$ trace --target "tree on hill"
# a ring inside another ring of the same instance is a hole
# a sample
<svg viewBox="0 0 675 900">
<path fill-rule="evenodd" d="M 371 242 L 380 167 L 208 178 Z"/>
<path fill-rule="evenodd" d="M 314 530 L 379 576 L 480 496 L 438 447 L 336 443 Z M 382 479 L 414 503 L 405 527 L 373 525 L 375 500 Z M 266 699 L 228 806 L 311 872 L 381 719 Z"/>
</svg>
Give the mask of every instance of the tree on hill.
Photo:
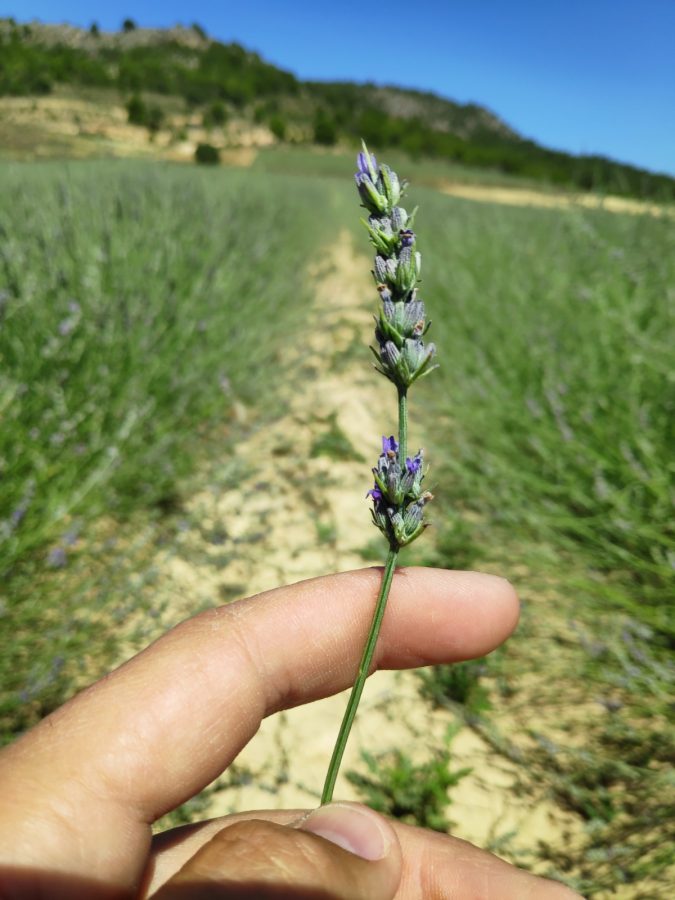
<svg viewBox="0 0 675 900">
<path fill-rule="evenodd" d="M 195 160 L 198 164 L 217 165 L 220 161 L 220 153 L 218 148 L 206 143 L 201 143 L 197 145 L 195 153 Z"/>
<path fill-rule="evenodd" d="M 331 146 L 335 144 L 337 140 L 337 130 L 334 120 L 326 114 L 323 110 L 319 110 L 315 117 L 314 126 L 314 141 L 319 144 L 326 146 Z"/>
<path fill-rule="evenodd" d="M 128 99 L 126 106 L 129 124 L 145 125 L 147 113 L 147 108 L 145 102 L 137 93 Z"/>
<path fill-rule="evenodd" d="M 280 115 L 276 114 L 269 119 L 269 126 L 270 130 L 275 137 L 280 141 L 284 141 L 286 136 L 286 122 Z"/>
<path fill-rule="evenodd" d="M 136 30 L 137 26 L 134 20 L 130 18 L 125 18 L 122 23 L 122 29 L 124 33 L 128 33 Z"/>
</svg>

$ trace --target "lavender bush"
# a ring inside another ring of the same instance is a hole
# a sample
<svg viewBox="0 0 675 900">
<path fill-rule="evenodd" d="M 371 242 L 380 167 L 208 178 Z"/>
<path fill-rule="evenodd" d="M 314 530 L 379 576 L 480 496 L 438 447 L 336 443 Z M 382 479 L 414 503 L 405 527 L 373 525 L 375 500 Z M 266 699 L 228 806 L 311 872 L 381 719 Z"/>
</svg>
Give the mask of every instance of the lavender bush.
<svg viewBox="0 0 675 900">
<path fill-rule="evenodd" d="M 359 668 L 330 763 L 322 796 L 322 804 L 331 801 L 338 772 L 375 649 L 399 551 L 418 537 L 425 528 L 424 509 L 433 496 L 422 488 L 424 476 L 423 450 L 419 450 L 413 457 L 407 455 L 407 399 L 409 386 L 436 368 L 431 362 L 435 352 L 434 344 L 425 345 L 423 338 L 428 328 L 424 303 L 416 294 L 421 267 L 421 256 L 415 248 L 417 238 L 412 230 L 416 209 L 410 216 L 399 204 L 406 186 L 387 165 L 378 166 L 375 156 L 364 145 L 357 162 L 356 184 L 363 206 L 370 214 L 364 223 L 376 253 L 373 274 L 381 302 L 375 330 L 377 348 L 371 347 L 376 358 L 375 368 L 396 386 L 398 398 L 398 436 L 383 436 L 381 453 L 373 471 L 375 485 L 367 494 L 373 501 L 372 520 L 388 541 L 389 548 L 377 603 Z"/>
</svg>

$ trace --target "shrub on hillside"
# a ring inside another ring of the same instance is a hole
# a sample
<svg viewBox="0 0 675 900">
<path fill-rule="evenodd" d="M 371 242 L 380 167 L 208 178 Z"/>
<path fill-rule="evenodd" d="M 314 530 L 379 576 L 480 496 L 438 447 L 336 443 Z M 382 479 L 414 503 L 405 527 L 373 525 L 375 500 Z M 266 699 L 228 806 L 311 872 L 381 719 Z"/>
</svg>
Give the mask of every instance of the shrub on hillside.
<svg viewBox="0 0 675 900">
<path fill-rule="evenodd" d="M 135 94 L 127 101 L 126 106 L 128 117 L 128 121 L 130 124 L 141 125 L 145 125 L 148 110 L 146 105 L 142 98 L 139 95 Z"/>
<path fill-rule="evenodd" d="M 199 164 L 205 164 L 214 165 L 220 163 L 220 151 L 212 145 L 207 143 L 199 143 L 195 151 L 195 161 Z"/>
<path fill-rule="evenodd" d="M 280 115 L 274 115 L 269 122 L 269 127 L 272 133 L 278 140 L 283 141 L 286 136 L 286 122 Z"/>
<path fill-rule="evenodd" d="M 227 111 L 224 105 L 221 101 L 215 101 L 209 105 L 202 117 L 203 124 L 205 128 L 218 127 L 222 127 L 227 121 L 228 116 Z"/>
<path fill-rule="evenodd" d="M 330 118 L 323 111 L 319 111 L 315 119 L 314 126 L 314 142 L 326 146 L 331 146 L 335 144 L 337 139 L 337 129 L 334 121 Z"/>
<path fill-rule="evenodd" d="M 164 113 L 161 107 L 157 105 L 151 105 L 147 107 L 144 125 L 145 124 L 152 136 L 156 134 L 160 129 L 164 121 Z"/>
</svg>

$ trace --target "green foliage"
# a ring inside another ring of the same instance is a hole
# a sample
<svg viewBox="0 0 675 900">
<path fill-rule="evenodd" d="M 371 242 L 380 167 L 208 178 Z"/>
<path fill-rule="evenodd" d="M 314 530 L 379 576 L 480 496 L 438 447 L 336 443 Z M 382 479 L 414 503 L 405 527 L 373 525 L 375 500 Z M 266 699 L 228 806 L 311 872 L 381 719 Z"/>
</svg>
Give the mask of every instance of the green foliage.
<svg viewBox="0 0 675 900">
<path fill-rule="evenodd" d="M 666 200 L 675 200 L 675 179 L 665 175 L 654 174 L 598 156 L 574 156 L 544 148 L 511 132 L 499 121 L 485 122 L 485 111 L 472 104 L 461 105 L 416 91 L 400 91 L 407 101 L 416 103 L 419 113 L 410 117 L 395 116 L 387 112 L 380 96 L 368 85 L 311 82 L 308 86 L 321 109 L 328 109 L 337 129 L 353 138 L 355 145 L 362 139 L 379 151 L 397 149 L 415 158 L 425 157 L 443 159 L 475 168 L 487 169 L 567 187 Z M 435 123 L 442 117 L 450 128 L 437 128 Z"/>
<path fill-rule="evenodd" d="M 164 111 L 158 104 L 150 104 L 147 108 L 145 119 L 145 124 L 149 131 L 154 134 L 160 130 L 164 121 Z"/>
<path fill-rule="evenodd" d="M 92 23 L 89 29 L 89 33 L 94 37 L 99 37 L 100 33 L 100 30 L 98 25 L 97 22 L 92 22 Z"/>
<path fill-rule="evenodd" d="M 125 18 L 122 23 L 122 30 L 124 33 L 128 33 L 132 32 L 136 30 L 137 26 L 134 20 L 130 18 Z"/>
<path fill-rule="evenodd" d="M 203 124 L 205 128 L 218 127 L 222 127 L 226 123 L 228 118 L 227 111 L 224 105 L 221 101 L 214 101 L 208 106 L 203 115 Z"/>
<path fill-rule="evenodd" d="M 424 215 L 418 223 L 429 257 L 423 288 L 430 297 L 451 297 L 451 313 L 433 321 L 445 361 L 427 398 L 442 426 L 436 429 L 437 455 L 447 460 L 437 477 L 453 500 L 494 523 L 558 543 L 564 541 L 587 560 L 590 575 L 587 587 L 672 639 L 675 629 L 669 596 L 675 550 L 675 534 L 671 508 L 673 475 L 674 411 L 670 377 L 674 327 L 675 245 L 671 223 L 654 218 L 523 210 L 468 204 L 430 195 L 424 197 Z M 593 579 L 593 571 L 609 573 L 608 579 Z"/>
<path fill-rule="evenodd" d="M 320 184 L 298 196 L 294 180 L 229 172 L 118 163 L 81 165 L 70 170 L 43 165 L 7 167 L 0 173 L 0 407 L 4 413 L 0 441 L 3 490 L 0 495 L 0 572 L 5 598 L 0 605 L 3 639 L 0 651 L 0 729 L 6 740 L 58 705 L 89 672 L 113 659 L 116 626 L 133 612 L 133 557 L 129 573 L 105 570 L 118 523 L 133 515 L 161 516 L 178 505 L 181 487 L 199 455 L 194 450 L 217 425 L 220 452 L 227 452 L 228 424 L 234 401 L 260 404 L 283 374 L 269 364 L 281 343 L 292 338 L 302 320 L 308 297 L 298 274 L 323 236 L 311 211 L 329 202 Z M 113 583 L 117 590 L 115 605 L 109 601 Z M 83 543 L 92 545 L 80 563 Z M 246 296 L 246 323 L 240 318 Z"/>
<path fill-rule="evenodd" d="M 434 529 L 432 535 L 432 543 L 417 546 L 416 552 L 419 558 L 416 564 L 440 568 L 469 570 L 474 565 L 479 553 L 479 546 L 475 528 L 453 510 L 449 510 L 441 517 L 433 521 Z"/>
<path fill-rule="evenodd" d="M 146 125 L 147 108 L 146 104 L 138 94 L 134 94 L 127 102 L 126 106 L 128 117 L 129 124 Z"/>
<path fill-rule="evenodd" d="M 226 100 L 241 108 L 258 97 L 272 97 L 281 93 L 292 95 L 297 92 L 297 82 L 293 76 L 263 62 L 256 54 L 247 52 L 237 44 L 224 45 L 214 41 L 199 49 L 170 41 L 157 44 L 101 44 L 100 52 L 94 53 L 64 44 L 44 45 L 28 41 L 18 27 L 10 31 L 0 31 L 0 94 L 44 94 L 53 83 L 115 88 L 125 93 L 149 92 L 183 97 L 191 106 Z M 128 33 L 136 28 L 131 19 L 122 30 Z"/>
<path fill-rule="evenodd" d="M 269 122 L 269 127 L 272 133 L 277 139 L 281 141 L 285 140 L 287 127 L 284 119 L 279 115 L 274 115 Z"/>
<path fill-rule="evenodd" d="M 218 148 L 208 143 L 199 143 L 196 148 L 195 153 L 195 160 L 198 164 L 211 165 L 217 165 L 220 161 L 220 152 Z"/>
<path fill-rule="evenodd" d="M 451 753 L 447 744 L 424 763 L 417 764 L 402 750 L 396 749 L 389 754 L 375 756 L 363 751 L 362 757 L 370 774 L 366 775 L 353 771 L 347 773 L 348 780 L 356 787 L 366 803 L 373 809 L 406 823 L 446 833 L 452 824 L 447 817 L 446 811 L 451 802 L 448 792 L 470 773 L 470 769 L 451 770 Z M 455 732 L 449 732 L 447 738 L 448 744 Z"/>
<path fill-rule="evenodd" d="M 139 125 L 146 127 L 152 135 L 159 131 L 164 121 L 164 111 L 158 104 L 147 104 L 138 94 L 134 94 L 127 102 L 126 106 L 129 123 Z"/>
<path fill-rule="evenodd" d="M 491 708 L 487 690 L 479 681 L 486 668 L 486 663 L 477 659 L 450 665 L 440 665 L 418 670 L 418 675 L 422 683 L 420 694 L 437 706 L 445 706 L 452 702 L 462 705 L 469 713 L 481 713 Z"/>
<path fill-rule="evenodd" d="M 337 129 L 334 121 L 321 109 L 317 114 L 314 121 L 314 141 L 318 144 L 327 146 L 331 146 L 335 144 L 337 140 Z"/>
</svg>

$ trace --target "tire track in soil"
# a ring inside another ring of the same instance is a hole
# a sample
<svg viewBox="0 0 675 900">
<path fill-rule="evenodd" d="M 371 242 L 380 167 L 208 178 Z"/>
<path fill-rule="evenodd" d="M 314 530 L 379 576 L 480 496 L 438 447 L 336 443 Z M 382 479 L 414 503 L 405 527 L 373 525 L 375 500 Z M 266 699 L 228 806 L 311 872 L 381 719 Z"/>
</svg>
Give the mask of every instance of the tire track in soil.
<svg viewBox="0 0 675 900">
<path fill-rule="evenodd" d="M 223 597 L 245 596 L 326 573 L 363 567 L 361 550 L 375 536 L 364 495 L 370 485 L 369 466 L 377 456 L 380 435 L 394 431 L 396 408 L 392 387 L 372 371 L 364 351 L 372 339 L 372 311 L 367 292 L 369 260 L 355 253 L 350 235 L 345 231 L 327 252 L 322 267 L 309 273 L 316 286 L 303 342 L 287 348 L 286 360 L 299 377 L 279 386 L 279 413 L 272 423 L 254 426 L 235 449 L 235 458 L 222 462 L 226 474 L 211 473 L 208 487 L 195 494 L 187 505 L 189 516 L 201 526 L 180 535 L 180 545 L 162 549 L 152 564 L 158 576 L 152 589 L 163 597 L 167 612 L 161 619 L 162 628 Z M 211 795 L 206 815 L 215 816 L 243 810 L 315 807 L 349 692 L 338 695 L 268 718 Z M 452 789 L 449 818 L 457 824 L 452 833 L 483 846 L 501 844 L 500 855 L 513 860 L 535 849 L 539 841 L 566 846 L 581 830 L 580 820 L 530 791 L 515 793 L 523 780 L 516 764 L 497 754 L 479 735 L 465 727 L 452 741 L 452 768 L 472 767 L 472 773 Z M 443 743 L 453 715 L 445 710 L 433 710 L 420 696 L 414 673 L 379 671 L 368 679 L 334 795 L 345 800 L 361 799 L 343 774 L 350 769 L 366 770 L 359 757 L 363 748 L 377 755 L 399 747 L 420 763 Z M 331 427 L 331 416 L 363 461 L 310 455 L 316 440 Z M 216 483 L 231 483 L 233 467 L 241 476 L 237 489 L 219 490 Z M 421 445 L 413 417 L 410 446 Z M 220 535 L 216 542 L 203 535 Z"/>
</svg>

